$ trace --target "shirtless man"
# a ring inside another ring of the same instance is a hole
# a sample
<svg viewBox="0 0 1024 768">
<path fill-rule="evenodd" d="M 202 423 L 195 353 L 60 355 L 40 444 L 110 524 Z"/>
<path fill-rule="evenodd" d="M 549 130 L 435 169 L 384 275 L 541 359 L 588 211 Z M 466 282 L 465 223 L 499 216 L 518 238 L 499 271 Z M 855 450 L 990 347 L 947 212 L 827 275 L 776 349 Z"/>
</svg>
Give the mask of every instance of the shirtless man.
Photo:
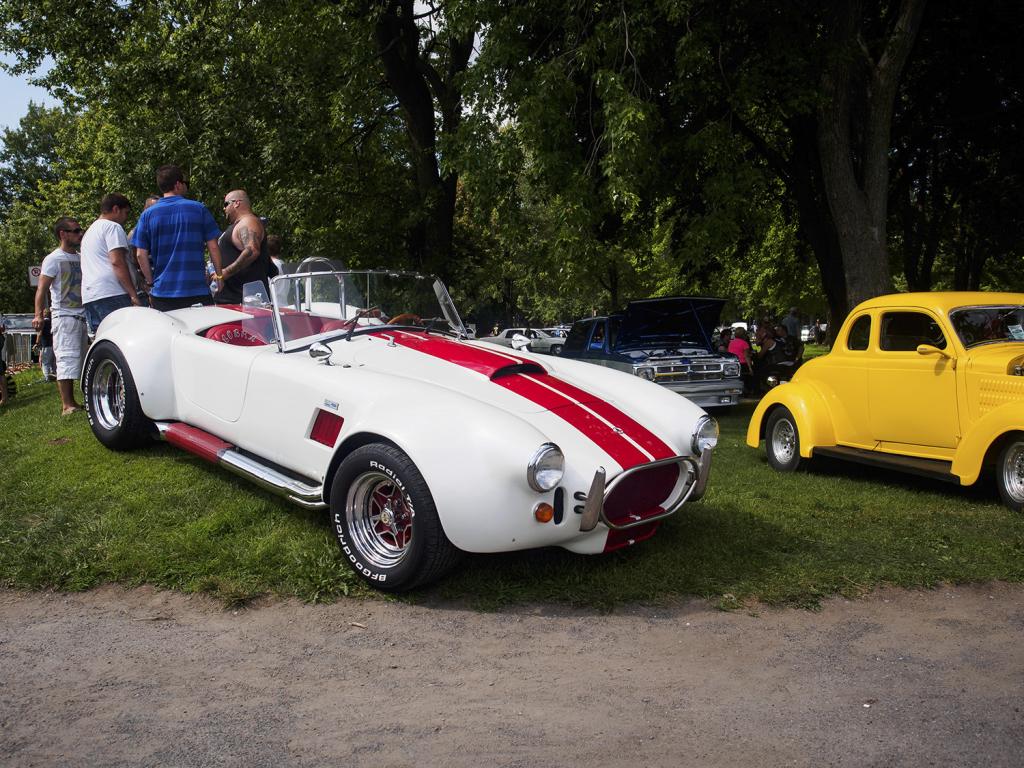
<svg viewBox="0 0 1024 768">
<path fill-rule="evenodd" d="M 222 257 L 222 267 L 221 274 L 224 280 L 223 287 L 215 296 L 217 304 L 241 304 L 243 299 L 242 289 L 247 282 L 262 282 L 269 297 L 268 277 L 272 271 L 271 262 L 262 221 L 253 213 L 248 196 L 244 190 L 233 190 L 224 196 L 224 209 L 229 225 L 220 237 L 218 243 Z"/>
</svg>

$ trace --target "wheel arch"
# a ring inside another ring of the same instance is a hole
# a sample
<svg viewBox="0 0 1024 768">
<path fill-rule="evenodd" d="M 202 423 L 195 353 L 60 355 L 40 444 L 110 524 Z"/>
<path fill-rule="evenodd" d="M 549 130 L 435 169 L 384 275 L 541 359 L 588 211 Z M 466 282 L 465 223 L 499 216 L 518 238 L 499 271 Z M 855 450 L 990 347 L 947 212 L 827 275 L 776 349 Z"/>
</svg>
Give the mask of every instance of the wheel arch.
<svg viewBox="0 0 1024 768">
<path fill-rule="evenodd" d="M 994 464 L 999 452 L 1006 443 L 1015 436 L 1024 435 L 1024 404 L 1010 403 L 992 410 L 973 426 L 958 445 L 952 464 L 951 471 L 960 478 L 961 485 L 971 485 L 977 481 L 985 467 Z"/>
<path fill-rule="evenodd" d="M 404 449 L 393 440 L 383 435 L 369 431 L 361 431 L 348 436 L 337 446 L 328 466 L 324 479 L 324 502 L 330 504 L 331 491 L 335 475 L 344 459 L 354 451 L 366 445 L 378 443 L 393 447 L 406 453 Z"/>
<path fill-rule="evenodd" d="M 526 482 L 527 463 L 540 445 L 548 441 L 548 436 L 520 415 L 440 389 L 434 389 L 428 410 L 419 402 L 391 397 L 367 403 L 348 420 L 352 432 L 343 436 L 325 466 L 323 481 L 325 503 L 331 505 L 331 489 L 342 463 L 355 449 L 374 443 L 392 446 L 406 454 L 425 481 L 446 537 L 460 550 L 476 552 L 499 551 L 498 545 L 520 540 L 519 519 L 491 513 L 495 488 L 503 489 L 504 505 L 525 511 L 523 519 L 534 525 L 531 509 L 540 497 Z"/>
<path fill-rule="evenodd" d="M 114 313 L 104 321 L 102 330 L 84 358 L 82 371 L 86 370 L 89 360 L 103 344 L 112 344 L 125 360 L 132 375 L 143 411 L 149 419 L 175 419 L 176 402 L 173 376 L 171 372 L 171 346 L 174 336 L 182 331 L 180 323 L 161 312 L 147 308 L 129 308 Z"/>
<path fill-rule="evenodd" d="M 800 455 L 804 458 L 810 458 L 816 446 L 827 446 L 836 444 L 834 428 L 825 400 L 817 390 L 802 382 L 791 381 L 780 385 L 764 396 L 752 416 L 748 428 L 746 441 L 749 447 L 758 448 L 764 437 L 766 424 L 770 414 L 782 406 L 788 409 L 794 418 L 800 438 Z"/>
</svg>

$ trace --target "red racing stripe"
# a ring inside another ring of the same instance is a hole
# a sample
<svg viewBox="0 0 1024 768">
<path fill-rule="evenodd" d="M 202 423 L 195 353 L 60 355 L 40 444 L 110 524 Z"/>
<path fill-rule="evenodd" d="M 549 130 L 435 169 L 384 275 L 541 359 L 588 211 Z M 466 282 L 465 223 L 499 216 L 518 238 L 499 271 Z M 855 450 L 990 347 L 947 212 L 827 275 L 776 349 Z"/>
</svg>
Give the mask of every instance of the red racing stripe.
<svg viewBox="0 0 1024 768">
<path fill-rule="evenodd" d="M 493 382 L 556 414 L 591 440 L 625 469 L 659 459 L 675 456 L 675 452 L 654 434 L 614 406 L 583 390 L 546 373 L 517 373 L 493 378 Z M 415 350 L 491 377 L 497 372 L 510 366 L 530 362 L 503 350 L 492 352 L 475 346 L 439 337 L 396 329 L 392 332 L 376 330 L 372 335 L 380 337 L 386 336 L 398 345 Z"/>
<path fill-rule="evenodd" d="M 548 375 L 543 378 L 544 383 L 579 402 L 583 403 L 590 409 L 615 426 L 623 430 L 626 435 L 650 453 L 656 460 L 674 457 L 676 453 L 672 448 L 644 426 L 610 403 L 606 402 L 579 388 L 552 375 Z"/>
<path fill-rule="evenodd" d="M 468 344 L 458 343 L 442 337 L 429 336 L 397 330 L 393 332 L 374 332 L 373 335 L 379 337 L 386 335 L 394 340 L 397 345 L 409 348 L 472 370 L 490 377 L 499 370 L 518 364 L 527 363 L 524 359 L 502 353 L 492 352 Z"/>
<path fill-rule="evenodd" d="M 649 458 L 613 428 L 580 406 L 549 390 L 526 375 L 516 374 L 495 379 L 495 383 L 549 410 L 570 424 L 590 439 L 625 469 L 650 462 Z"/>
</svg>

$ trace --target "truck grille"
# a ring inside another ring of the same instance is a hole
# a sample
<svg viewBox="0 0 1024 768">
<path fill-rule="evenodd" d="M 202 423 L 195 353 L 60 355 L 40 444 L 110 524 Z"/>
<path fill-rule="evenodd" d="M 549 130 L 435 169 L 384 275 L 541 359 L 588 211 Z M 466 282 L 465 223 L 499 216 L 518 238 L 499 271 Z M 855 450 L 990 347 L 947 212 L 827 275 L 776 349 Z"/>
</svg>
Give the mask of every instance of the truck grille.
<svg viewBox="0 0 1024 768">
<path fill-rule="evenodd" d="M 711 381 L 723 380 L 724 376 L 722 363 L 714 362 L 679 363 L 656 365 L 655 370 L 655 380 L 661 383 L 678 382 Z"/>
</svg>

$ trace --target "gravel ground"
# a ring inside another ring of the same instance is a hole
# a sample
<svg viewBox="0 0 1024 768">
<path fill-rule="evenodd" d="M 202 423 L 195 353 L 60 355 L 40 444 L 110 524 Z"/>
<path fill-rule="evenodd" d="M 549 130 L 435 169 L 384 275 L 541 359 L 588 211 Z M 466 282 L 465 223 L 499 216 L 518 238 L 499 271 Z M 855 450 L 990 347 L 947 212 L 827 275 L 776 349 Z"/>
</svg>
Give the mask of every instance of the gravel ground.
<svg viewBox="0 0 1024 768">
<path fill-rule="evenodd" d="M 775 609 L 722 613 L 699 601 L 667 609 L 635 608 L 604 615 L 555 607 L 533 607 L 483 614 L 455 606 L 348 601 L 322 607 L 275 600 L 234 612 L 204 598 L 146 589 L 105 588 L 74 595 L 0 591 L 0 765 L 7 766 L 431 766 L 759 766 L 1021 766 L 1024 762 L 1024 586 L 993 584 L 915 592 L 882 589 L 858 601 L 829 600 L 820 612 Z"/>
</svg>

